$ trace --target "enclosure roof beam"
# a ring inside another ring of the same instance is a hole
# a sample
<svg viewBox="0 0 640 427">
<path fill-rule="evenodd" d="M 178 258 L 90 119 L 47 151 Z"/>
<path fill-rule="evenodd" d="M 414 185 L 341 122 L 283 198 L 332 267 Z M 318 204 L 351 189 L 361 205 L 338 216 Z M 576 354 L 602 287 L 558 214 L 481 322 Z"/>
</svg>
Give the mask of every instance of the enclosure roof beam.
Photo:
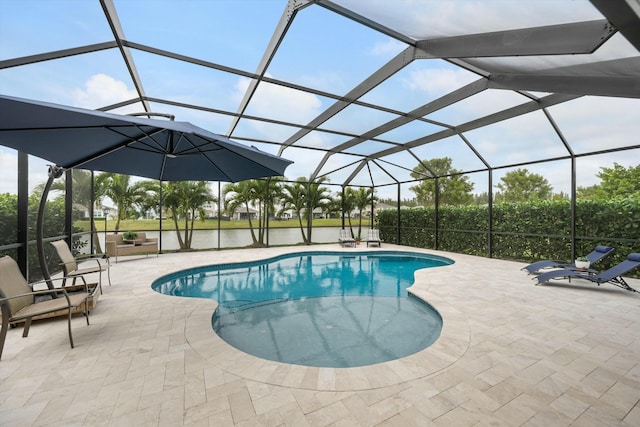
<svg viewBox="0 0 640 427">
<path fill-rule="evenodd" d="M 489 87 L 496 89 L 522 90 L 579 95 L 586 95 L 631 98 L 640 98 L 640 76 L 578 76 L 543 74 L 493 74 L 489 81 Z"/>
<path fill-rule="evenodd" d="M 120 51 L 131 78 L 138 94 L 140 101 L 147 113 L 151 110 L 148 104 L 145 100 L 145 92 L 132 55 L 130 49 L 125 46 L 122 41 L 125 38 L 123 29 L 119 20 L 118 15 L 113 0 L 99 0 L 113 34 L 116 43 Z"/>
<path fill-rule="evenodd" d="M 637 0 L 620 0 L 616 1 L 606 0 L 589 0 L 608 20 L 639 52 L 640 50 L 640 2 Z"/>
<path fill-rule="evenodd" d="M 409 47 L 397 55 L 345 95 L 343 99 L 337 101 L 283 143 L 277 155 L 282 155 L 283 151 L 294 143 L 341 111 L 352 103 L 413 61 L 416 57 L 416 48 Z"/>
<path fill-rule="evenodd" d="M 483 78 L 469 84 L 429 103 L 415 109 L 406 115 L 397 118 L 367 132 L 362 135 L 345 142 L 331 149 L 331 151 L 326 153 L 323 159 L 319 164 L 313 174 L 314 175 L 318 174 L 326 161 L 331 155 L 341 152 L 351 147 L 394 129 L 419 118 L 446 107 L 480 92 L 487 88 L 487 80 Z"/>
<path fill-rule="evenodd" d="M 514 56 L 547 55 L 584 54 L 593 52 L 611 37 L 616 31 L 606 20 L 591 21 L 494 32 L 421 40 L 416 43 L 416 47 L 435 57 L 444 58 L 495 57 Z"/>
<path fill-rule="evenodd" d="M 578 96 L 573 96 L 561 94 L 551 94 L 537 101 L 532 101 L 492 114 L 470 121 L 458 126 L 454 129 L 448 129 L 408 142 L 401 146 L 383 150 L 367 156 L 367 159 L 376 159 L 403 151 L 412 148 L 414 148 L 464 132 L 470 131 L 482 127 L 505 120 L 525 114 L 578 98 Z"/>
<path fill-rule="evenodd" d="M 60 50 L 39 54 L 4 60 L 0 61 L 0 69 L 3 69 L 53 60 L 78 55 L 116 48 L 119 47 L 115 41 L 106 42 L 88 45 L 72 48 Z"/>
<path fill-rule="evenodd" d="M 259 77 L 251 80 L 248 87 L 238 108 L 236 117 L 233 120 L 227 132 L 227 137 L 232 135 L 254 94 L 276 52 L 283 40 L 295 16 L 299 10 L 303 9 L 314 2 L 307 0 L 289 0 L 260 61 L 257 67 L 256 73 Z"/>
</svg>

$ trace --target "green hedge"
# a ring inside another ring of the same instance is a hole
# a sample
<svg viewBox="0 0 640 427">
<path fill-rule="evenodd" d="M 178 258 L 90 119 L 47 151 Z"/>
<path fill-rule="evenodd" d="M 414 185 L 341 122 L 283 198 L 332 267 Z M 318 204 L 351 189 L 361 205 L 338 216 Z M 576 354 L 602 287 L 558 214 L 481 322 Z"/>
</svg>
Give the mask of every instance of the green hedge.
<svg viewBox="0 0 640 427">
<path fill-rule="evenodd" d="M 0 195 L 0 245 L 9 245 L 18 242 L 17 231 L 18 222 L 17 213 L 17 195 L 4 193 Z M 40 200 L 37 195 L 32 195 L 29 200 L 27 223 L 28 231 L 28 239 L 31 243 L 28 248 L 28 278 L 31 282 L 39 280 L 43 277 L 41 270 L 35 241 L 36 237 L 37 216 Z M 65 204 L 62 198 L 46 202 L 43 226 L 44 239 L 65 234 L 64 223 Z M 44 249 L 49 271 L 53 274 L 61 270 L 59 259 L 50 244 L 44 243 Z M 73 238 L 73 253 L 79 253 L 86 244 L 78 238 Z M 8 249 L 0 252 L 0 256 L 8 255 L 17 260 L 17 249 Z M 80 232 L 78 228 L 73 228 L 73 232 Z"/>
<path fill-rule="evenodd" d="M 571 203 L 566 200 L 548 200 L 522 203 L 502 203 L 493 205 L 493 258 L 530 262 L 542 259 L 558 259 L 569 260 L 571 256 Z M 600 269 L 608 268 L 625 259 L 627 254 L 640 251 L 640 200 L 630 199 L 616 199 L 603 201 L 585 200 L 576 202 L 576 254 L 581 255 L 590 252 L 597 243 L 616 247 L 615 254 L 599 264 Z M 448 206 L 439 208 L 438 229 L 438 249 L 453 252 L 484 256 L 489 256 L 489 221 L 488 206 L 469 205 L 465 206 Z M 382 240 L 410 246 L 436 249 L 435 233 L 436 229 L 435 208 L 422 209 L 401 209 L 400 214 L 400 239 L 397 241 L 398 225 L 398 216 L 395 210 L 381 211 L 377 218 Z M 640 278 L 640 272 L 636 271 L 632 276 Z"/>
</svg>

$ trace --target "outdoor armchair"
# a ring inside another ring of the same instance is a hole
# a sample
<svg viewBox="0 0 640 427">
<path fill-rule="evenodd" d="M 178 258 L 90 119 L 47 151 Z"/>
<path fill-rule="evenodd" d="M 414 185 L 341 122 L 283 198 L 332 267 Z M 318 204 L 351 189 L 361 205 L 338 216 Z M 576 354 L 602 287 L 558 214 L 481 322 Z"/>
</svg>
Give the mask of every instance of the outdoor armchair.
<svg viewBox="0 0 640 427">
<path fill-rule="evenodd" d="M 1 358 L 9 324 L 13 325 L 18 322 L 24 321 L 23 337 L 27 338 L 33 317 L 40 316 L 61 311 L 68 316 L 68 331 L 71 348 L 74 347 L 71 325 L 72 309 L 84 305 L 84 313 L 88 326 L 89 322 L 87 307 L 88 290 L 72 294 L 67 292 L 64 287 L 51 290 L 33 291 L 22 274 L 16 262 L 10 256 L 0 257 L 0 307 L 2 318 L 2 325 L 0 331 L 0 358 Z M 46 294 L 52 295 L 52 299 L 37 302 L 36 296 Z"/>
<path fill-rule="evenodd" d="M 55 249 L 58 256 L 62 262 L 63 272 L 65 278 L 73 279 L 74 286 L 77 278 L 82 279 L 84 285 L 87 285 L 85 275 L 94 273 L 98 273 L 99 280 L 97 285 L 100 289 L 100 293 L 102 293 L 101 282 L 102 284 L 102 272 L 106 270 L 110 287 L 111 286 L 110 273 L 110 266 L 109 257 L 101 254 L 97 255 L 91 255 L 74 257 L 66 241 L 64 240 L 50 242 Z M 82 267 L 79 267 L 79 262 L 82 263 Z"/>
</svg>

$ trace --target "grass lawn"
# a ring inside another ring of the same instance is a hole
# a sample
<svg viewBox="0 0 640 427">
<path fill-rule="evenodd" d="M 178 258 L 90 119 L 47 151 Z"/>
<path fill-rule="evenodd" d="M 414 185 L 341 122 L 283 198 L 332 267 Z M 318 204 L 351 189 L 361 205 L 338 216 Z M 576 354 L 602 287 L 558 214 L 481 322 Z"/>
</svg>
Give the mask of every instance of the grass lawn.
<svg viewBox="0 0 640 427">
<path fill-rule="evenodd" d="M 120 224 L 120 231 L 158 231 L 160 220 L 123 220 Z M 244 229 L 249 228 L 249 220 L 234 220 L 232 221 L 220 221 L 220 229 Z M 339 217 L 330 219 L 314 219 L 312 223 L 312 227 L 342 227 L 342 221 Z M 289 220 L 269 220 L 269 228 L 299 228 L 299 223 L 297 219 Z M 194 221 L 194 228 L 203 230 L 218 229 L 218 219 L 206 219 Z M 83 231 L 90 231 L 90 220 L 80 220 L 74 222 L 74 226 L 79 228 Z M 162 230 L 169 231 L 175 230 L 174 222 L 170 219 L 162 220 Z M 95 220 L 95 226 L 98 231 L 104 230 L 105 225 L 103 220 Z M 115 226 L 116 220 L 108 220 L 106 226 L 108 231 L 113 231 Z M 365 228 L 369 226 L 369 219 L 362 219 L 362 227 Z M 358 228 L 358 220 L 352 220 L 352 227 Z M 178 222 L 179 227 L 184 227 L 184 220 Z M 258 222 L 252 221 L 254 228 L 257 228 Z M 344 224 L 348 228 L 348 221 Z M 306 228 L 306 220 L 303 224 Z"/>
</svg>

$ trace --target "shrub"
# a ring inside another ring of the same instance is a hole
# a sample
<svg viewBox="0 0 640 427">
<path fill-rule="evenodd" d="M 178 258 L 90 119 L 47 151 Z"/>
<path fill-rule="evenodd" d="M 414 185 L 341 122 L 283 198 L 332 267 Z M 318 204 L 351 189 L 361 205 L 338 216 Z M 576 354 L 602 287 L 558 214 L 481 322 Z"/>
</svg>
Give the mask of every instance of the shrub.
<svg viewBox="0 0 640 427">
<path fill-rule="evenodd" d="M 489 215 L 488 206 L 442 206 L 438 212 L 437 249 L 480 256 L 489 256 L 489 242 L 492 242 L 492 256 L 496 258 L 529 262 L 542 259 L 560 259 L 569 260 L 571 256 L 571 202 L 566 200 L 544 200 L 527 202 L 494 204 L 491 237 L 489 233 Z M 633 198 L 618 198 L 609 200 L 580 200 L 576 202 L 576 254 L 589 253 L 597 243 L 616 247 L 615 254 L 598 263 L 601 270 L 623 261 L 630 252 L 639 252 L 640 234 L 640 200 Z M 383 241 L 424 248 L 436 248 L 436 217 L 434 208 L 401 210 L 398 226 L 398 212 L 394 210 L 379 212 L 377 219 Z M 396 241 L 399 229 L 400 239 Z M 636 271 L 634 277 L 640 277 Z"/>
</svg>

